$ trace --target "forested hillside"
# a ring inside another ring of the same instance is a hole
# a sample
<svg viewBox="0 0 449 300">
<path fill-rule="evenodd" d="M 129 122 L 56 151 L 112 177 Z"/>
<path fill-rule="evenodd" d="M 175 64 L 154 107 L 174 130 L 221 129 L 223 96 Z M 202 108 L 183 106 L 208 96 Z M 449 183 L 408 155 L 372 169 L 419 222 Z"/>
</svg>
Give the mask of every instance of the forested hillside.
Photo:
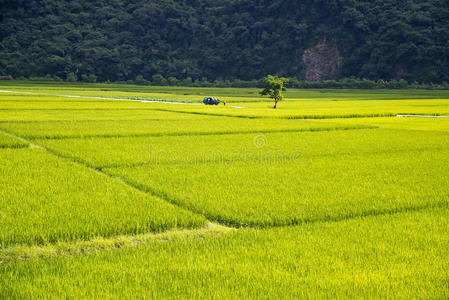
<svg viewBox="0 0 449 300">
<path fill-rule="evenodd" d="M 407 80 L 438 83 L 449 80 L 449 0 L 304 0 L 300 1 L 282 0 L 43 0 L 0 0 L 0 75 L 25 76 L 57 76 L 65 80 L 70 73 L 78 78 L 92 74 L 100 80 L 120 81 L 138 78 L 152 79 L 156 74 L 181 80 L 186 78 L 215 80 L 236 79 L 248 80 L 261 78 L 267 74 L 274 74 L 302 79 L 320 80 L 354 76 L 361 78 L 389 80 L 403 78 Z"/>
</svg>

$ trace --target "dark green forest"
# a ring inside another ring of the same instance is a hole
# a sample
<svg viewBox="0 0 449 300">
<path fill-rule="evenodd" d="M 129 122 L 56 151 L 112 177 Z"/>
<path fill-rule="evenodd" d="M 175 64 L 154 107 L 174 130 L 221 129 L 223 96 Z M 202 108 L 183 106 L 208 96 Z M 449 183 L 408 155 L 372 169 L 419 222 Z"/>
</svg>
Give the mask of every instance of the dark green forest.
<svg viewBox="0 0 449 300">
<path fill-rule="evenodd" d="M 166 81 L 191 80 L 213 81 L 258 79 L 271 74 L 306 80 L 307 69 L 316 65 L 317 70 L 328 64 L 334 64 L 337 69 L 319 79 L 338 79 L 352 77 L 374 80 L 404 80 L 431 83 L 449 82 L 449 0 L 304 0 L 298 1 L 284 0 L 95 0 L 0 0 L 0 75 L 16 77 L 48 76 L 65 80 L 117 81 L 138 80 Z M 321 43 L 325 49 L 321 54 L 313 47 Z M 312 63 L 307 63 L 303 57 L 308 52 Z"/>
</svg>

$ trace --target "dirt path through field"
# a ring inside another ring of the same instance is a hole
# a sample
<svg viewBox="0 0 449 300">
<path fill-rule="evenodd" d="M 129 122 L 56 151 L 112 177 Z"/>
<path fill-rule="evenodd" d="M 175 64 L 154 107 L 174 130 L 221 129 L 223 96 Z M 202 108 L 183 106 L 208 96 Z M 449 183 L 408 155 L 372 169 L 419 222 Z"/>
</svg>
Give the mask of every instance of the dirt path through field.
<svg viewBox="0 0 449 300">
<path fill-rule="evenodd" d="M 398 114 L 397 117 L 412 117 L 429 118 L 449 118 L 449 116 L 444 116 L 428 115 L 415 115 L 409 114 L 405 115 L 401 114 Z"/>
<path fill-rule="evenodd" d="M 97 99 L 102 100 L 110 100 L 127 101 L 131 101 L 145 103 L 160 103 L 169 104 L 192 105 L 203 105 L 202 103 L 198 103 L 178 102 L 174 101 L 154 100 L 148 100 L 134 99 L 122 98 L 102 97 L 88 96 L 72 95 L 68 95 L 54 94 L 44 93 L 26 92 L 18 91 L 0 90 L 1 93 L 8 93 L 27 94 L 38 95 L 53 96 L 71 98 Z M 238 106 L 230 106 L 233 108 L 241 109 L 246 107 Z"/>
</svg>

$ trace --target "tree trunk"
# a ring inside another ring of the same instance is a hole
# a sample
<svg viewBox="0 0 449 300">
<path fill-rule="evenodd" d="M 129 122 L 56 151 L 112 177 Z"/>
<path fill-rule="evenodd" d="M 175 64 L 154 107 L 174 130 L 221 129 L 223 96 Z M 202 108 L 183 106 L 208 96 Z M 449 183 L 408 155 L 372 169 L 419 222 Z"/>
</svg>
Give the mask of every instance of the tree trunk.
<svg viewBox="0 0 449 300">
<path fill-rule="evenodd" d="M 277 108 L 277 100 L 275 100 L 274 110 L 275 109 Z"/>
</svg>

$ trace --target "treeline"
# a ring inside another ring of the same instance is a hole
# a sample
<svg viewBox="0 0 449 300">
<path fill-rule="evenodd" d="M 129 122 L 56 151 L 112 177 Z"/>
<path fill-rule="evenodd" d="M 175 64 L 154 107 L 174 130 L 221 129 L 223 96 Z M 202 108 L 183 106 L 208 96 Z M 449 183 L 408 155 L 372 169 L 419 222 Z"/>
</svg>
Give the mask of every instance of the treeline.
<svg viewBox="0 0 449 300">
<path fill-rule="evenodd" d="M 324 38 L 336 45 L 343 60 L 342 68 L 333 79 L 347 78 L 353 76 L 376 81 L 382 78 L 389 81 L 404 79 L 410 82 L 441 83 L 449 80 L 449 0 L 275 0 L 89 0 L 0 0 L 0 75 L 18 77 L 42 77 L 47 75 L 64 80 L 94 80 L 94 75 L 100 81 L 153 81 L 153 76 L 161 73 L 167 81 L 171 78 L 204 82 L 249 81 L 261 78 L 269 74 L 304 79 L 306 66 L 303 61 L 303 53 Z"/>
<path fill-rule="evenodd" d="M 312 81 L 303 81 L 296 78 L 288 78 L 287 88 L 308 89 L 417 89 L 440 90 L 449 90 L 449 83 L 443 82 L 440 84 L 417 82 L 410 83 L 403 79 L 386 81 L 381 79 L 376 81 L 351 77 L 338 80 Z M 180 80 L 174 77 L 170 77 L 166 80 L 162 75 L 158 74 L 153 76 L 151 81 L 147 80 L 142 77 L 138 77 L 134 80 L 120 81 L 113 82 L 120 84 L 133 84 L 142 85 L 165 86 L 207 87 L 219 87 L 224 88 L 228 87 L 243 88 L 262 88 L 264 85 L 264 79 L 246 81 L 238 79 L 232 80 L 217 80 L 210 82 L 205 78 L 192 80 L 190 77 Z M 53 82 L 76 82 L 93 83 L 97 82 L 97 76 L 93 75 L 82 75 L 78 81 L 73 73 L 65 81 L 58 77 L 47 75 L 43 77 L 32 77 L 28 78 L 22 77 L 17 78 L 17 80 L 26 81 Z M 0 80 L 14 80 L 13 76 L 0 76 Z M 105 83 L 111 83 L 109 80 Z"/>
</svg>

